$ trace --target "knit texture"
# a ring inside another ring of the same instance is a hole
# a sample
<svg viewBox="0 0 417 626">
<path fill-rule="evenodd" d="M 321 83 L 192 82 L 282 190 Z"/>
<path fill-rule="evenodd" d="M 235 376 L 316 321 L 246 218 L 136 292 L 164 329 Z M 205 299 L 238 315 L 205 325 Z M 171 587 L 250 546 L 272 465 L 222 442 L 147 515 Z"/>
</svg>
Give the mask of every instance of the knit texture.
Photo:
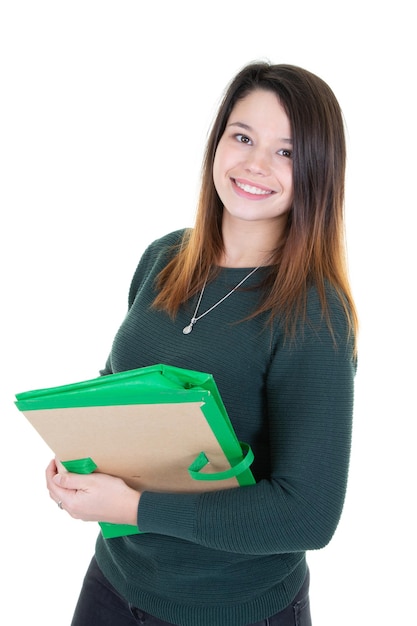
<svg viewBox="0 0 417 626">
<path fill-rule="evenodd" d="M 166 621 L 181 626 L 243 626 L 270 617 L 289 604 L 301 586 L 306 573 L 306 551 L 320 549 L 331 540 L 340 518 L 346 489 L 350 450 L 355 366 L 343 306 L 329 287 L 328 294 L 334 338 L 325 323 L 316 291 L 310 288 L 307 305 L 307 323 L 300 327 L 295 342 L 285 341 L 278 321 L 272 329 L 265 325 L 265 315 L 241 322 L 257 306 L 261 294 L 260 281 L 267 268 L 260 268 L 233 295 L 196 323 L 190 335 L 181 333 L 195 311 L 197 296 L 181 308 L 175 320 L 151 307 L 155 294 L 155 278 L 172 254 L 172 247 L 183 234 L 178 230 L 151 244 L 142 257 L 131 283 L 128 312 L 115 338 L 103 375 L 161 363 L 213 374 L 239 440 L 249 443 L 256 457 L 252 468 L 257 485 L 199 494 L 176 494 L 144 492 L 138 508 L 138 525 L 143 534 L 106 540 L 99 536 L 95 552 L 102 571 L 123 596 L 134 605 Z M 247 274 L 250 268 L 223 268 L 217 278 L 207 285 L 199 310 L 199 315 L 219 300 Z"/>
</svg>

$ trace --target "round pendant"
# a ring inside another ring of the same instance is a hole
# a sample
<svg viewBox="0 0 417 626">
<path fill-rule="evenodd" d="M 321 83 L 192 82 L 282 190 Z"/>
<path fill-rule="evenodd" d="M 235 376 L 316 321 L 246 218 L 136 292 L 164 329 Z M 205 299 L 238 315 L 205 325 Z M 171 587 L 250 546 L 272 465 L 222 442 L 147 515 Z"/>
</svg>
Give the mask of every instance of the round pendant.
<svg viewBox="0 0 417 626">
<path fill-rule="evenodd" d="M 193 327 L 191 323 L 190 325 L 189 325 L 185 327 L 184 327 L 182 332 L 186 335 L 191 333 Z"/>
</svg>

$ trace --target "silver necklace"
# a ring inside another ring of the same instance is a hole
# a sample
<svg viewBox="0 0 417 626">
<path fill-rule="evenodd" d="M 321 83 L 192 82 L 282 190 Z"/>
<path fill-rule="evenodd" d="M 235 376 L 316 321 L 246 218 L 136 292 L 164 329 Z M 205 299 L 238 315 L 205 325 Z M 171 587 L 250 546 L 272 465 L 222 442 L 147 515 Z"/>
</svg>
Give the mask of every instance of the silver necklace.
<svg viewBox="0 0 417 626">
<path fill-rule="evenodd" d="M 189 325 L 185 326 L 182 332 L 186 335 L 190 334 L 193 329 L 194 324 L 209 313 L 218 306 L 235 291 L 253 274 L 258 270 L 260 265 L 252 270 L 230 291 L 218 301 L 207 310 L 198 316 L 197 315 L 198 311 L 205 289 L 207 282 L 207 277 L 204 283 L 193 315 L 190 321 Z"/>
</svg>

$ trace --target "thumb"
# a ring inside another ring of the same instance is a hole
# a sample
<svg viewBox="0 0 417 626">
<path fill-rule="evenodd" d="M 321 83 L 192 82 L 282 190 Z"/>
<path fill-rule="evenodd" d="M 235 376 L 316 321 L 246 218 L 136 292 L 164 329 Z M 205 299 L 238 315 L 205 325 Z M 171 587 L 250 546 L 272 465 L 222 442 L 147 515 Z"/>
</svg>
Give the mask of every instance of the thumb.
<svg viewBox="0 0 417 626">
<path fill-rule="evenodd" d="M 80 489 L 80 476 L 76 474 L 72 474 L 67 472 L 62 474 L 58 473 L 53 478 L 53 482 L 58 486 L 65 489 Z"/>
</svg>

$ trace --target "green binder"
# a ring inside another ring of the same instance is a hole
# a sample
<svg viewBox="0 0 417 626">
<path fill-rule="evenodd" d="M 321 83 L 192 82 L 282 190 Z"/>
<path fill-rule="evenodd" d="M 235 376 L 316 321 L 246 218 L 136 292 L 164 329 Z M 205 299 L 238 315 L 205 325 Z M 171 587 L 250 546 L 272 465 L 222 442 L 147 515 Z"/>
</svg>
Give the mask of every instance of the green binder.
<svg viewBox="0 0 417 626">
<path fill-rule="evenodd" d="M 254 457 L 251 448 L 238 440 L 212 375 L 165 365 L 155 365 L 67 385 L 16 394 L 16 405 L 46 442 L 68 471 L 79 473 L 88 473 L 95 470 L 122 477 L 130 486 L 141 490 L 184 493 L 229 488 L 254 484 L 255 480 L 250 469 Z M 137 527 L 100 522 L 103 537 L 108 538 L 140 532 Z"/>
</svg>

